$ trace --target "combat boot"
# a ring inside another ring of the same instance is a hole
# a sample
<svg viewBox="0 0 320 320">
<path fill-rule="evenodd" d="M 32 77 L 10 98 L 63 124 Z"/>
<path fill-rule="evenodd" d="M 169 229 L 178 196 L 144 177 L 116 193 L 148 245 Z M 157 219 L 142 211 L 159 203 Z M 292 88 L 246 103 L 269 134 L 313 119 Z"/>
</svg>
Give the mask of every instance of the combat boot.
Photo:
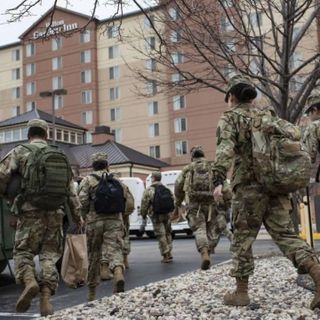
<svg viewBox="0 0 320 320">
<path fill-rule="evenodd" d="M 208 270 L 210 266 L 210 259 L 208 249 L 209 248 L 205 247 L 201 249 L 201 252 L 200 250 L 202 260 L 201 267 L 202 270 Z"/>
<path fill-rule="evenodd" d="M 50 288 L 44 286 L 44 287 L 41 288 L 40 307 L 40 312 L 41 316 L 46 316 L 51 315 L 54 313 L 52 304 L 50 302 L 51 292 Z"/>
<path fill-rule="evenodd" d="M 22 281 L 25 287 L 16 304 L 16 311 L 20 313 L 22 312 L 26 312 L 30 307 L 32 299 L 37 295 L 39 291 L 39 287 L 34 275 L 34 271 L 28 270 L 23 274 L 23 279 Z"/>
<path fill-rule="evenodd" d="M 88 290 L 89 288 L 88 295 L 88 302 L 95 300 L 96 300 L 96 287 L 89 287 Z"/>
<path fill-rule="evenodd" d="M 237 306 L 245 306 L 250 304 L 250 300 L 248 294 L 248 281 L 249 277 L 247 276 L 248 277 L 236 278 L 236 283 L 237 287 L 235 291 L 231 293 L 226 293 L 224 296 L 224 304 L 228 305 Z"/>
<path fill-rule="evenodd" d="M 129 255 L 125 255 L 123 256 L 124 260 L 124 263 L 125 269 L 129 269 L 128 256 Z"/>
<path fill-rule="evenodd" d="M 320 263 L 312 258 L 308 258 L 303 264 L 303 268 L 309 273 L 315 284 L 315 294 L 310 306 L 310 307 L 313 311 L 316 308 L 320 308 Z"/>
<path fill-rule="evenodd" d="M 111 271 L 108 265 L 109 264 L 101 264 L 100 271 L 100 276 L 101 280 L 109 280 L 113 278 L 112 272 Z"/>
<path fill-rule="evenodd" d="M 169 253 L 165 253 L 163 256 L 163 260 L 162 258 L 161 263 L 168 263 L 172 262 L 172 259 L 170 259 Z"/>
<path fill-rule="evenodd" d="M 169 251 L 168 255 L 168 259 L 172 261 L 173 259 L 173 257 L 171 251 Z"/>
<path fill-rule="evenodd" d="M 125 283 L 123 273 L 123 268 L 120 266 L 115 267 L 115 268 L 113 272 L 113 293 L 125 292 L 124 291 L 124 287 Z"/>
</svg>

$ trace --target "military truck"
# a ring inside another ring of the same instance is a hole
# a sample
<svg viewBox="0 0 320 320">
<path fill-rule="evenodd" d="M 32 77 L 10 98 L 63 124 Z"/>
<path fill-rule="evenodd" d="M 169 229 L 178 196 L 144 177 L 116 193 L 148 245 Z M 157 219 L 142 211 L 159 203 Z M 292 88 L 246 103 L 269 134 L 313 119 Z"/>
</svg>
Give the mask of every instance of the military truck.
<svg viewBox="0 0 320 320">
<path fill-rule="evenodd" d="M 11 227 L 10 228 L 9 221 L 10 215 L 9 208 L 5 200 L 1 199 L 0 200 L 0 273 L 4 271 L 7 266 L 9 259 L 12 259 L 15 233 L 15 229 Z"/>
</svg>

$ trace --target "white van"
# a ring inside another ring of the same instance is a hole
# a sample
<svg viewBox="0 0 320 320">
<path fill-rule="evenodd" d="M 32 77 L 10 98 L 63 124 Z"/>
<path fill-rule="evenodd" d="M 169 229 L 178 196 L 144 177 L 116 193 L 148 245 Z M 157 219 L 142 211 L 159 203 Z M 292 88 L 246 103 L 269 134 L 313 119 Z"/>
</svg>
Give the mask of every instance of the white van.
<svg viewBox="0 0 320 320">
<path fill-rule="evenodd" d="M 140 215 L 141 202 L 143 195 L 143 193 L 145 189 L 144 184 L 142 179 L 135 177 L 121 177 L 120 180 L 126 185 L 127 185 L 134 198 L 135 203 L 135 207 L 134 211 L 130 216 L 130 234 L 133 234 L 139 237 L 143 236 L 142 235 L 140 231 L 140 227 L 142 223 L 142 219 Z"/>
<path fill-rule="evenodd" d="M 180 214 L 180 220 L 176 222 L 172 222 L 172 231 L 173 235 L 177 234 L 178 233 L 184 233 L 188 235 L 192 235 L 192 232 L 185 217 L 186 217 L 186 213 L 184 209 Z M 161 183 L 167 187 L 174 193 L 174 190 L 175 182 L 177 178 L 181 172 L 181 170 L 168 170 L 170 171 L 165 171 L 161 172 L 162 176 Z M 146 234 L 150 237 L 154 237 L 154 235 L 152 223 L 150 219 L 148 219 L 148 222 L 146 226 Z M 151 184 L 151 174 L 147 176 L 146 181 L 146 187 L 149 187 Z"/>
</svg>

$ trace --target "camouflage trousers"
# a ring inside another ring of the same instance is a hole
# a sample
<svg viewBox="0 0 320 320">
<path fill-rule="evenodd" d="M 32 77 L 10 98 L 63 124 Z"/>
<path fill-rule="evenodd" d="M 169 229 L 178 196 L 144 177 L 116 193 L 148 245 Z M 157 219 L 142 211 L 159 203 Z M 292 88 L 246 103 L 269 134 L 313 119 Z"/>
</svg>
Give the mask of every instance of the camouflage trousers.
<svg viewBox="0 0 320 320">
<path fill-rule="evenodd" d="M 100 263 L 102 255 L 102 247 L 105 247 L 106 256 L 108 257 L 109 266 L 111 270 L 118 266 L 124 267 L 123 260 L 124 227 L 121 214 L 109 214 L 109 215 L 87 224 L 87 241 L 89 265 L 88 272 L 88 287 L 96 287 L 100 281 Z"/>
<path fill-rule="evenodd" d="M 294 232 L 289 211 L 291 208 L 289 197 L 285 195 L 272 196 L 265 193 L 260 185 L 253 184 L 246 186 L 241 185 L 236 188 L 232 204 L 232 218 L 234 230 L 234 237 L 231 246 L 231 252 L 233 260 L 233 266 L 229 274 L 234 277 L 240 277 L 252 275 L 254 268 L 254 261 L 252 251 L 252 245 L 256 238 L 262 224 L 262 222 L 274 241 L 285 256 L 290 259 L 295 267 L 301 267 L 303 263 L 307 258 L 315 255 L 314 250 L 304 241 L 299 238 Z"/>
<path fill-rule="evenodd" d="M 154 233 L 158 241 L 160 252 L 162 256 L 172 251 L 172 246 L 171 223 L 170 219 L 169 214 L 162 214 L 160 215 L 152 215 L 151 220 L 153 225 Z"/>
<path fill-rule="evenodd" d="M 21 282 L 26 271 L 32 271 L 35 275 L 35 269 L 34 256 L 39 254 L 40 272 L 38 276 L 38 280 L 40 287 L 46 286 L 51 289 L 52 294 L 54 294 L 59 282 L 59 275 L 56 268 L 56 264 L 62 255 L 63 249 L 63 236 L 62 225 L 63 217 L 61 213 L 50 212 L 37 210 L 38 211 L 33 211 L 23 212 L 19 215 L 15 237 L 15 241 L 13 255 L 15 267 L 15 275 L 17 283 L 21 283 Z"/>
<path fill-rule="evenodd" d="M 221 212 L 219 213 L 215 205 L 202 204 L 194 202 L 190 202 L 187 208 L 187 218 L 190 229 L 192 230 L 194 235 L 197 249 L 199 252 L 205 247 L 209 249 L 211 253 L 214 253 L 214 250 L 218 243 L 220 238 L 221 233 L 227 228 L 225 213 Z M 212 207 L 210 214 L 210 206 Z"/>
<path fill-rule="evenodd" d="M 123 253 L 125 255 L 129 255 L 131 251 L 130 234 L 130 229 L 129 231 L 130 225 L 129 215 L 123 215 L 124 230 L 124 234 Z M 109 265 L 109 263 L 110 259 L 109 259 L 107 247 L 105 243 L 103 243 L 102 246 L 101 254 L 101 258 L 100 263 Z"/>
</svg>

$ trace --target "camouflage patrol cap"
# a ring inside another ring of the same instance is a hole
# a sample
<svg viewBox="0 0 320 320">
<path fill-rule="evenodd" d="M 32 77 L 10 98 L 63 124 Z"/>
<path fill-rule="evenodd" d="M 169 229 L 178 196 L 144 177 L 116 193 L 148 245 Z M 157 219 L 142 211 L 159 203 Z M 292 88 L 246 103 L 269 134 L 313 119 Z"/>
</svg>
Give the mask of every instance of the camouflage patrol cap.
<svg viewBox="0 0 320 320">
<path fill-rule="evenodd" d="M 49 128 L 47 122 L 43 120 L 39 119 L 33 119 L 28 122 L 27 127 L 30 128 L 35 127 L 40 128 L 47 132 L 48 128 Z"/>
<path fill-rule="evenodd" d="M 152 172 L 151 176 L 157 180 L 160 181 L 162 177 L 162 176 L 161 172 L 157 171 L 153 172 Z"/>
<path fill-rule="evenodd" d="M 100 152 L 92 154 L 91 158 L 92 162 L 98 162 L 107 161 L 107 157 L 108 158 L 106 153 Z"/>
<path fill-rule="evenodd" d="M 230 78 L 229 80 L 226 88 L 225 101 L 227 104 L 229 95 L 231 89 L 235 86 L 239 84 L 247 84 L 251 86 L 254 86 L 249 77 L 248 77 L 244 75 L 239 74 Z"/>
<path fill-rule="evenodd" d="M 320 104 L 320 87 L 316 87 L 318 88 L 313 89 L 311 93 L 307 99 L 306 104 L 305 114 L 306 113 L 308 113 L 313 106 L 317 104 Z"/>
</svg>

